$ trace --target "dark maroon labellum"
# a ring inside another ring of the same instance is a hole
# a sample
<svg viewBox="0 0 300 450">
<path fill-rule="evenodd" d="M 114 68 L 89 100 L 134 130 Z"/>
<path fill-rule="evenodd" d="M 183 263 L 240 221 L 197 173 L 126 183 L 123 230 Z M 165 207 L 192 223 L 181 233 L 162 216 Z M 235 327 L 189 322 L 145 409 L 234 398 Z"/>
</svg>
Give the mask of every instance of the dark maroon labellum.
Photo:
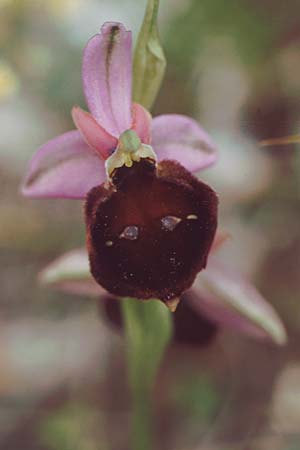
<svg viewBox="0 0 300 450">
<path fill-rule="evenodd" d="M 191 286 L 197 273 L 206 266 L 207 257 L 215 234 L 217 223 L 217 197 L 213 190 L 193 176 L 177 162 L 165 160 L 156 167 L 151 161 L 143 159 L 129 168 L 124 166 L 116 170 L 110 184 L 93 188 L 88 194 L 85 208 L 87 232 L 87 244 L 92 274 L 98 283 L 111 293 L 123 297 L 129 296 L 142 299 L 157 298 L 166 302 L 178 296 Z"/>
</svg>

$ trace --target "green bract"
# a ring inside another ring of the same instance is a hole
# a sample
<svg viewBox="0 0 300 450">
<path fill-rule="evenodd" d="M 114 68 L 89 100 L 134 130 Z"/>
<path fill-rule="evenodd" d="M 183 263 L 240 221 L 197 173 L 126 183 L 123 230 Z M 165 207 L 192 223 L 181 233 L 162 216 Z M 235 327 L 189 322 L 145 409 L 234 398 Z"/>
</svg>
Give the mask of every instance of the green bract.
<svg viewBox="0 0 300 450">
<path fill-rule="evenodd" d="M 157 20 L 159 0 L 148 0 L 145 16 L 138 38 L 134 54 L 133 69 L 133 97 L 134 101 L 139 103 L 149 110 L 150 110 L 156 98 L 162 82 L 166 67 L 166 59 L 162 48 L 160 42 L 157 25 Z"/>
</svg>

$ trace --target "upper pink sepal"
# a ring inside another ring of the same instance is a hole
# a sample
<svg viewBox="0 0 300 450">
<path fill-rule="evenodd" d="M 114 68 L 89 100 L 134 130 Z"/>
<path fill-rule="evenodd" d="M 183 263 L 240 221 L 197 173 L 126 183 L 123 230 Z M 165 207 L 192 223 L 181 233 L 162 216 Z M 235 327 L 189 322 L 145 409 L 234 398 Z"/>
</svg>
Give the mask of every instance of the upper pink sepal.
<svg viewBox="0 0 300 450">
<path fill-rule="evenodd" d="M 132 119 L 131 114 L 132 55 L 131 54 L 131 32 L 127 30 L 121 23 L 113 23 L 107 22 L 101 27 L 101 31 L 89 40 L 84 50 L 82 72 L 84 92 L 88 107 L 91 113 L 100 125 L 112 135 L 118 138 L 123 131 L 131 128 Z"/>
<path fill-rule="evenodd" d="M 30 161 L 26 176 L 22 188 L 22 192 L 25 196 L 37 198 L 69 198 L 80 199 L 84 198 L 90 189 L 102 183 L 106 177 L 104 163 L 95 152 L 84 141 L 79 131 L 75 130 L 63 134 L 49 141 L 40 147 Z"/>
<path fill-rule="evenodd" d="M 150 113 L 140 104 L 134 103 L 132 106 L 132 124 L 131 128 L 137 133 L 141 140 L 145 144 L 151 144 L 151 124 L 152 118 Z"/>
<path fill-rule="evenodd" d="M 152 146 L 157 155 L 159 161 L 166 159 L 176 160 L 188 170 L 192 173 L 210 166 L 216 161 L 217 155 L 216 147 L 213 143 L 209 135 L 200 127 L 196 121 L 186 116 L 174 114 L 168 114 L 155 117 L 152 122 Z"/>
<path fill-rule="evenodd" d="M 72 114 L 73 120 L 76 126 L 77 127 L 86 143 L 98 152 L 103 159 L 107 159 L 117 147 L 118 143 L 117 139 L 111 135 L 103 128 L 96 121 L 91 114 L 81 109 L 81 108 L 77 106 L 72 108 Z"/>
</svg>

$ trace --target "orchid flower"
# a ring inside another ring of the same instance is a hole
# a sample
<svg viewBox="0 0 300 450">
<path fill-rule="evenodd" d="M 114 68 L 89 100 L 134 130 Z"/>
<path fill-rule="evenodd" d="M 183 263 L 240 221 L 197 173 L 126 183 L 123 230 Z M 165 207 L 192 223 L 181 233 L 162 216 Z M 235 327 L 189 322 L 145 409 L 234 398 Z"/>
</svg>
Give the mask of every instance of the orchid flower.
<svg viewBox="0 0 300 450">
<path fill-rule="evenodd" d="M 230 270 L 217 258 L 217 251 L 224 241 L 224 234 L 218 233 L 216 237 L 209 256 L 207 268 L 198 275 L 191 289 L 187 290 L 181 297 L 182 300 L 173 315 L 174 321 L 174 338 L 176 342 L 197 346 L 204 344 L 211 339 L 219 328 L 232 330 L 255 338 L 270 340 L 281 346 L 286 342 L 286 333 L 281 321 L 274 309 L 248 280 L 236 271 Z M 93 280 L 90 274 L 88 256 L 85 248 L 79 248 L 71 251 L 61 256 L 50 264 L 40 273 L 39 278 L 40 283 L 68 293 L 98 298 L 103 302 L 107 317 L 118 324 L 121 323 L 120 304 Z"/>
<path fill-rule="evenodd" d="M 182 307 L 178 309 L 174 321 L 182 325 L 181 314 L 193 315 L 196 324 L 203 328 L 203 319 L 219 326 L 229 326 L 257 336 L 267 336 L 282 345 L 286 338 L 284 329 L 275 311 L 248 281 L 226 269 L 212 255 L 222 240 L 219 235 L 215 238 L 217 219 L 217 199 L 213 190 L 191 174 L 214 164 L 216 157 L 216 148 L 207 133 L 191 118 L 174 114 L 163 115 L 152 119 L 150 113 L 141 105 L 131 102 L 132 73 L 131 69 L 131 33 L 120 23 L 107 23 L 102 26 L 101 31 L 88 42 L 83 54 L 83 88 L 90 114 L 77 107 L 73 108 L 72 115 L 77 128 L 53 139 L 40 147 L 31 160 L 22 190 L 24 195 L 37 198 L 68 198 L 85 199 L 85 216 L 87 228 L 87 249 L 74 250 L 55 261 L 40 274 L 41 281 L 76 294 L 86 294 L 104 298 L 110 293 L 118 297 L 131 296 L 143 299 L 157 297 L 174 310 L 179 298 L 183 298 Z M 208 325 L 208 335 L 216 329 Z M 197 275 L 206 265 L 209 253 L 208 267 Z"/>
<path fill-rule="evenodd" d="M 68 198 L 85 199 L 85 216 L 87 232 L 87 244 L 91 272 L 97 282 L 109 292 L 118 296 L 129 296 L 142 299 L 157 298 L 165 302 L 170 308 L 174 308 L 181 294 L 192 285 L 198 272 L 205 268 L 209 251 L 213 241 L 217 225 L 217 196 L 211 188 L 191 174 L 212 165 L 216 159 L 216 149 L 207 133 L 191 118 L 174 114 L 163 115 L 152 119 L 150 113 L 140 104 L 132 103 L 132 61 L 131 34 L 121 23 L 104 23 L 100 32 L 90 39 L 84 51 L 82 72 L 83 88 L 89 113 L 77 106 L 72 109 L 72 116 L 77 130 L 70 131 L 51 140 L 39 148 L 31 160 L 22 190 L 25 196 L 40 198 Z"/>
</svg>

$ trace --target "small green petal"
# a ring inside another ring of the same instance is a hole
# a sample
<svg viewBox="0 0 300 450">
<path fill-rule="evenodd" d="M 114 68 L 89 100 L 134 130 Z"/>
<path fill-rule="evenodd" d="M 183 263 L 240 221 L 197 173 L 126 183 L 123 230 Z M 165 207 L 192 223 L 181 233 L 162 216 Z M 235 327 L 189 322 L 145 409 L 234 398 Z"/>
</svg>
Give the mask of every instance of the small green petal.
<svg viewBox="0 0 300 450">
<path fill-rule="evenodd" d="M 126 131 L 122 133 L 119 139 L 119 145 L 122 150 L 122 151 L 129 152 L 136 152 L 141 146 L 141 140 L 133 130 L 126 130 Z"/>
</svg>

